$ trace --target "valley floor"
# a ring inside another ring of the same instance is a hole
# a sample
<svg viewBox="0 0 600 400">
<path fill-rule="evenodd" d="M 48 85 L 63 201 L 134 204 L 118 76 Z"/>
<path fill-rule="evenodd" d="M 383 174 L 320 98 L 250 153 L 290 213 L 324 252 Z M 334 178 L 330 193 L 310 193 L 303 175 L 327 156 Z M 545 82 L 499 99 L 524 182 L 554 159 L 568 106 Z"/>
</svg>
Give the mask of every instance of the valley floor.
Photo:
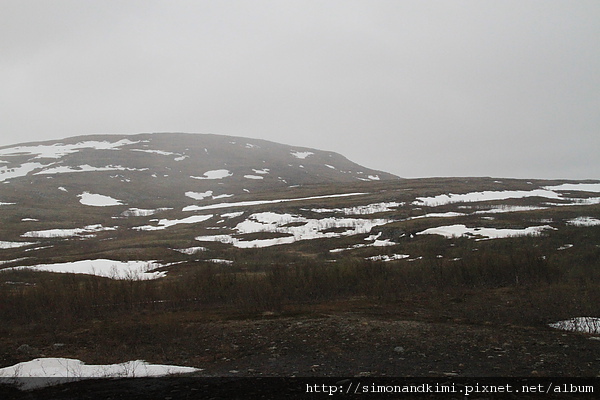
<svg viewBox="0 0 600 400">
<path fill-rule="evenodd" d="M 510 305 L 524 302 L 528 295 L 520 289 L 500 289 L 455 297 L 451 294 L 421 295 L 392 304 L 376 304 L 359 299 L 306 306 L 296 306 L 280 313 L 264 313 L 257 315 L 241 315 L 232 310 L 207 310 L 137 314 L 127 318 L 98 321 L 86 326 L 56 327 L 55 332 L 41 332 L 32 327 L 1 337 L 1 362 L 5 366 L 37 356 L 78 358 L 89 364 L 105 364 L 140 359 L 155 363 L 194 366 L 203 370 L 176 381 L 180 386 L 193 387 L 193 377 L 451 377 L 597 377 L 600 371 L 600 341 L 592 335 L 556 330 L 522 316 Z M 107 398 L 140 398 L 131 395 L 132 381 L 83 382 L 31 392 L 47 398 L 66 399 L 84 398 L 90 387 Z M 36 354 L 24 354 L 17 350 L 26 341 Z M 169 389 L 159 384 L 153 390 L 169 399 Z M 130 397 L 117 397 L 129 393 Z"/>
</svg>

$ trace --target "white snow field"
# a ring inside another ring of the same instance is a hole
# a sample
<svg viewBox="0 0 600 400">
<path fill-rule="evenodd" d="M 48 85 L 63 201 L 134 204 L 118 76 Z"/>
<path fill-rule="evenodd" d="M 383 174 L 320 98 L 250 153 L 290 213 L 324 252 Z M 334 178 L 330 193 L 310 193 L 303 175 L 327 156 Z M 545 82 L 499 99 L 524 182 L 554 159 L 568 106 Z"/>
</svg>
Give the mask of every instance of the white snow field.
<svg viewBox="0 0 600 400">
<path fill-rule="evenodd" d="M 537 189 L 528 191 L 521 190 L 511 191 L 492 191 L 472 192 L 464 194 L 443 194 L 431 197 L 417 197 L 413 204 L 423 206 L 435 207 L 451 203 L 464 202 L 473 202 L 497 200 L 515 199 L 527 197 L 541 197 L 558 200 L 568 200 L 577 203 L 578 199 L 574 199 L 566 197 L 558 191 L 600 192 L 600 184 L 564 184 L 556 186 L 547 186 L 541 189 Z M 579 199 L 581 202 L 586 203 L 585 199 Z"/>
<path fill-rule="evenodd" d="M 92 172 L 117 171 L 143 171 L 148 169 L 127 168 L 117 165 L 111 165 L 104 167 L 95 167 L 85 164 L 77 167 L 63 166 L 48 168 L 34 174 L 35 175 L 43 175 L 54 174 L 69 173 Z"/>
<path fill-rule="evenodd" d="M 596 226 L 600 225 L 600 220 L 591 217 L 585 216 L 581 216 L 583 217 L 578 217 L 567 221 L 567 224 L 575 226 L 581 226 L 579 227 L 588 226 Z"/>
<path fill-rule="evenodd" d="M 173 208 L 167 208 L 147 209 L 131 208 L 121 213 L 122 216 L 128 217 L 149 216 L 153 215 L 159 212 L 170 210 Z"/>
<path fill-rule="evenodd" d="M 159 220 L 157 226 L 148 225 L 136 227 L 132 228 L 136 230 L 152 231 L 157 230 L 161 230 L 180 224 L 192 224 L 196 223 L 203 222 L 213 217 L 212 213 L 207 215 L 197 215 L 188 217 L 181 219 L 173 220 L 163 219 Z"/>
<path fill-rule="evenodd" d="M 293 151 L 290 154 L 299 159 L 305 159 L 309 156 L 315 154 L 312 152 L 308 152 L 310 151 L 305 152 Z"/>
<path fill-rule="evenodd" d="M 0 249 L 10 249 L 23 247 L 33 245 L 38 243 L 36 242 L 18 242 L 4 241 L 0 241 Z"/>
<path fill-rule="evenodd" d="M 5 270 L 13 270 L 28 269 L 36 271 L 43 271 L 63 273 L 68 273 L 85 274 L 105 277 L 117 280 L 147 280 L 160 278 L 166 276 L 165 271 L 157 272 L 148 272 L 162 266 L 154 261 L 120 261 L 105 259 L 96 259 L 94 260 L 83 260 L 72 262 L 49 264 L 42 264 L 30 266 L 21 266 L 8 268 Z"/>
<path fill-rule="evenodd" d="M 214 204 L 203 206 L 198 206 L 194 205 L 185 207 L 181 210 L 185 212 L 194 211 L 199 211 L 223 208 L 236 207 L 244 207 L 258 205 L 273 204 L 298 201 L 322 199 L 342 197 L 363 195 L 368 193 L 348 193 L 346 194 L 340 194 L 317 196 L 287 199 L 267 200 L 245 201 L 241 202 L 223 203 Z"/>
<path fill-rule="evenodd" d="M 78 196 L 80 199 L 80 203 L 84 205 L 100 207 L 112 206 L 123 205 L 122 201 L 112 198 L 112 197 L 99 194 L 93 194 L 88 192 L 84 192 Z"/>
<path fill-rule="evenodd" d="M 270 247 L 270 246 L 293 243 L 297 241 L 324 238 L 329 238 L 354 235 L 370 232 L 373 227 L 389 223 L 392 220 L 384 219 L 329 218 L 317 220 L 290 214 L 280 214 L 272 212 L 264 212 L 250 215 L 245 221 L 241 222 L 233 229 L 237 235 L 263 232 L 284 234 L 289 236 L 266 239 L 259 239 L 246 241 L 228 234 L 199 236 L 195 239 L 199 241 L 213 241 L 231 244 L 239 248 Z M 347 228 L 342 232 L 326 231 L 335 228 Z"/>
<path fill-rule="evenodd" d="M 539 235 L 545 230 L 553 230 L 557 229 L 548 225 L 540 226 L 535 226 L 522 229 L 504 229 L 477 227 L 479 228 L 469 228 L 461 224 L 460 224 L 430 228 L 417 233 L 420 234 L 436 234 L 444 236 L 447 238 L 459 237 L 463 236 L 472 237 L 482 236 L 484 238 L 478 240 L 492 239 L 523 236 L 532 235 Z"/>
<path fill-rule="evenodd" d="M 0 168 L 0 182 L 3 182 L 13 178 L 22 177 L 39 168 L 43 168 L 43 164 L 37 163 L 25 163 L 17 167 L 9 168 L 4 166 Z"/>
<path fill-rule="evenodd" d="M 326 209 L 328 208 L 311 209 L 310 211 L 318 213 L 342 213 L 345 215 L 367 215 L 372 214 L 392 211 L 396 208 L 404 205 L 406 203 L 390 202 L 383 202 L 379 203 L 375 203 L 363 206 L 356 206 L 352 207 L 340 208 Z"/>
<path fill-rule="evenodd" d="M 191 176 L 191 178 L 195 179 L 204 180 L 211 180 L 222 179 L 233 175 L 229 170 L 225 169 L 220 169 L 218 170 L 210 170 L 204 173 L 204 176 L 200 177 L 195 176 Z"/>
<path fill-rule="evenodd" d="M 600 334 L 600 318 L 592 317 L 577 317 L 566 320 L 560 321 L 555 323 L 549 324 L 550 327 L 563 330 L 570 331 L 580 332 L 592 334 Z"/>
<path fill-rule="evenodd" d="M 120 378 L 155 377 L 196 372 L 202 370 L 197 368 L 167 365 L 151 364 L 141 360 L 131 361 L 118 364 L 102 365 L 88 365 L 77 359 L 59 358 L 39 358 L 0 369 L 0 384 L 12 384 L 23 390 L 29 390 L 81 380 L 99 378 Z M 36 379 L 22 379 L 24 378 L 38 378 Z"/>
<path fill-rule="evenodd" d="M 375 256 L 367 257 L 365 259 L 373 261 L 381 261 L 386 262 L 400 260 L 410 258 L 410 255 L 402 254 L 394 254 L 390 255 L 379 255 Z"/>
<path fill-rule="evenodd" d="M 81 149 L 90 148 L 101 150 L 114 150 L 124 146 L 138 143 L 140 142 L 134 142 L 127 139 L 123 139 L 116 142 L 100 141 L 86 141 L 73 144 L 61 144 L 30 146 L 18 146 L 0 150 L 0 155 L 29 155 L 36 156 L 33 158 L 52 158 L 57 159 L 69 154 L 77 152 Z"/>
<path fill-rule="evenodd" d="M 21 235 L 21 237 L 42 238 L 55 238 L 78 237 L 84 237 L 88 238 L 96 236 L 93 233 L 104 231 L 109 231 L 116 230 L 118 227 L 104 227 L 99 224 L 94 225 L 89 225 L 83 228 L 59 229 L 54 229 L 34 231 L 30 231 L 25 233 Z"/>
</svg>

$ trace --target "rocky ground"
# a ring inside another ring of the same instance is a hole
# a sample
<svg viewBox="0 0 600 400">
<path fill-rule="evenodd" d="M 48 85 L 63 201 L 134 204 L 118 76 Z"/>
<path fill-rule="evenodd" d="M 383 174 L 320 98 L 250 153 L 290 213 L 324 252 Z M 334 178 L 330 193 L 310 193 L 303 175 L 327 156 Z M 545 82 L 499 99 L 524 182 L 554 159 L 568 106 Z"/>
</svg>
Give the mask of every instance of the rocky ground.
<svg viewBox="0 0 600 400">
<path fill-rule="evenodd" d="M 9 365 L 38 356 L 79 358 L 89 364 L 115 363 L 136 359 L 144 359 L 148 362 L 198 367 L 201 371 L 173 381 L 148 379 L 83 382 L 24 393 L 11 391 L 10 396 L 17 398 L 50 398 L 63 399 L 96 398 L 235 398 L 236 389 L 242 390 L 248 398 L 272 398 L 263 396 L 251 396 L 249 390 L 260 390 L 260 384 L 248 385 L 248 380 L 242 380 L 244 388 L 236 387 L 237 377 L 252 377 L 251 382 L 264 382 L 256 379 L 267 377 L 333 377 L 371 378 L 376 377 L 433 377 L 443 379 L 470 377 L 594 377 L 600 376 L 600 339 L 584 334 L 560 331 L 544 326 L 507 323 L 500 321 L 475 321 L 462 318 L 449 318 L 432 311 L 426 313 L 391 306 L 369 305 L 353 311 L 330 305 L 303 312 L 264 313 L 250 318 L 241 318 L 232 314 L 225 318 L 198 312 L 185 312 L 135 316 L 118 324 L 96 321 L 86 327 L 69 331 L 41 332 L 29 337 L 28 347 L 23 348 L 23 337 L 7 336 L 2 339 L 2 364 Z M 229 386 L 220 384 L 223 380 L 197 379 L 215 377 L 231 379 Z M 203 387 L 207 381 L 214 386 L 210 391 Z M 283 380 L 268 385 L 287 385 Z"/>
</svg>

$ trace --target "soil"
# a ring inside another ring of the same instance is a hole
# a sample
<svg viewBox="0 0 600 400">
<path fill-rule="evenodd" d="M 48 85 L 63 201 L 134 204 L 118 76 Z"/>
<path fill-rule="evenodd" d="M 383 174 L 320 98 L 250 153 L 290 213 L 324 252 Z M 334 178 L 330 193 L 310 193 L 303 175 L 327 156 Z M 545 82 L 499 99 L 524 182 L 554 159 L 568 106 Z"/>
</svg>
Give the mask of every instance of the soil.
<svg viewBox="0 0 600 400">
<path fill-rule="evenodd" d="M 38 353 L 25 355 L 16 350 L 23 342 L 23 338 L 7 337 L 3 339 L 2 364 L 9 365 L 30 359 L 34 356 L 79 358 L 89 364 L 112 363 L 141 359 L 156 363 L 199 367 L 200 371 L 181 378 L 85 381 L 27 392 L 9 390 L 3 399 L 16 398 L 38 399 L 133 398 L 177 399 L 184 398 L 293 398 L 282 396 L 289 382 L 281 379 L 268 383 L 271 389 L 280 385 L 277 394 L 270 397 L 260 391 L 263 377 L 308 378 L 336 378 L 413 377 L 431 377 L 441 379 L 457 379 L 468 377 L 597 377 L 600 373 L 600 340 L 596 337 L 579 333 L 559 331 L 545 326 L 516 325 L 499 321 L 471 321 L 461 318 L 449 318 L 443 313 L 422 313 L 418 311 L 371 304 L 352 311 L 338 305 L 312 308 L 310 312 L 279 313 L 269 312 L 244 319 L 229 313 L 228 318 L 194 312 L 178 312 L 137 316 L 116 325 L 97 320 L 85 328 L 66 332 L 40 333 L 29 338 L 28 346 Z M 294 398 L 311 398 L 302 392 Z M 59 339 L 63 346 L 51 344 Z"/>
</svg>

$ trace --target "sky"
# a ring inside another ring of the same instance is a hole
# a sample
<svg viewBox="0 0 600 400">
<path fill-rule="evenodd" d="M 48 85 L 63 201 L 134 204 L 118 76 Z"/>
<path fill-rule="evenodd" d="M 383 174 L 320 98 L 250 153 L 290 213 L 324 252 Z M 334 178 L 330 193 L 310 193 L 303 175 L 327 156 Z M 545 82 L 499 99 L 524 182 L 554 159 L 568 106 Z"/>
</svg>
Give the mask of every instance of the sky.
<svg viewBox="0 0 600 400">
<path fill-rule="evenodd" d="M 600 3 L 596 0 L 472 0 L 468 1 L 396 0 L 163 0 L 0 0 L 0 146 L 89 134 L 130 134 L 156 132 L 212 133 L 270 140 L 291 145 L 334 151 L 366 167 L 390 172 L 402 177 L 469 176 L 532 178 L 600 179 Z"/>
</svg>

